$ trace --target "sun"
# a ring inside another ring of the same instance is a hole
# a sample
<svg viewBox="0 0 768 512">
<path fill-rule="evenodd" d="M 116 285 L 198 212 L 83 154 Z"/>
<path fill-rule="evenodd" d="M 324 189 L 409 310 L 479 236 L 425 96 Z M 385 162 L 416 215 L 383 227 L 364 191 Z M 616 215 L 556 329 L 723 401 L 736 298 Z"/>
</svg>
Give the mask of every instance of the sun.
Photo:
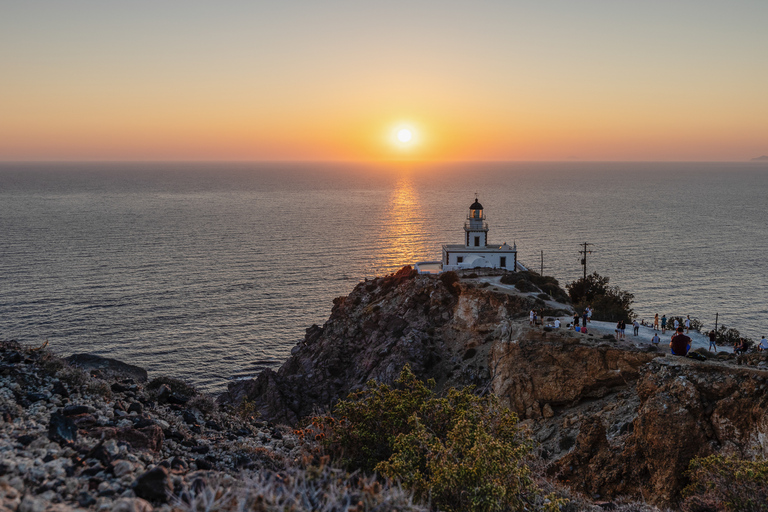
<svg viewBox="0 0 768 512">
<path fill-rule="evenodd" d="M 400 129 L 397 133 L 397 138 L 400 142 L 405 143 L 410 142 L 412 139 L 412 134 L 411 130 L 404 128 Z"/>
</svg>

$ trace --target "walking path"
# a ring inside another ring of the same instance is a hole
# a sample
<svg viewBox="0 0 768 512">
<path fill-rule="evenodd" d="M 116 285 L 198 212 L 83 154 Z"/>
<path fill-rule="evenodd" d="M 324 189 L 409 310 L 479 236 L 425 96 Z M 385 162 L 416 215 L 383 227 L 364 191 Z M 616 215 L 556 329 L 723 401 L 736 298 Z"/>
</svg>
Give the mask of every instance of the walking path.
<svg viewBox="0 0 768 512">
<path fill-rule="evenodd" d="M 673 331 L 668 329 L 665 334 L 661 334 L 661 330 L 655 331 L 651 326 L 640 326 L 638 336 L 633 335 L 633 327 L 630 323 L 625 330 L 625 341 L 632 343 L 638 347 L 650 345 L 654 332 L 658 332 L 660 338 L 659 349 L 668 351 Z M 600 336 L 607 334 L 615 335 L 616 322 L 592 321 L 588 323 L 588 332 Z M 707 336 L 696 331 L 691 330 L 688 335 L 692 339 L 691 350 L 699 348 L 709 349 L 709 340 Z M 567 325 L 572 319 L 572 317 L 559 317 L 563 326 Z M 723 351 L 732 352 L 732 347 L 718 346 L 718 351 Z"/>
</svg>

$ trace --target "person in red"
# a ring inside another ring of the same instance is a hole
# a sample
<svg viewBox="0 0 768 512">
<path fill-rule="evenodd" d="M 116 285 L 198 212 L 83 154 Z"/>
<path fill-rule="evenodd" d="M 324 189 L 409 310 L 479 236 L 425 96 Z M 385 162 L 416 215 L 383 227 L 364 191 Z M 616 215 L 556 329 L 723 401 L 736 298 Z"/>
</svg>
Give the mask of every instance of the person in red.
<svg viewBox="0 0 768 512">
<path fill-rule="evenodd" d="M 691 346 L 691 338 L 683 333 L 683 326 L 678 327 L 676 335 L 671 338 L 670 346 L 672 355 L 686 356 Z"/>
</svg>

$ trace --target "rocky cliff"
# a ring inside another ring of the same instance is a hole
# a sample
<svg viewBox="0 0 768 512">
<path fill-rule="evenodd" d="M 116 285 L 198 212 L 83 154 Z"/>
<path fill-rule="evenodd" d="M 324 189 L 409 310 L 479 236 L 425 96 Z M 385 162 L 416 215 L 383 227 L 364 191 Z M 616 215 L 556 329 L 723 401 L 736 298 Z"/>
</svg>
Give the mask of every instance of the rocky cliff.
<svg viewBox="0 0 768 512">
<path fill-rule="evenodd" d="M 389 384 L 407 362 L 419 377 L 435 379 L 439 387 L 475 385 L 479 392 L 493 392 L 523 419 L 540 445 L 540 455 L 549 462 L 549 473 L 592 499 L 628 495 L 666 506 L 676 504 L 686 483 L 685 471 L 690 458 L 719 452 L 748 458 L 768 455 L 768 400 L 766 392 L 768 362 L 758 355 L 740 359 L 716 358 L 704 362 L 675 357 L 607 337 L 530 325 L 526 315 L 533 306 L 547 315 L 567 315 L 567 306 L 549 301 L 537 291 L 526 293 L 500 283 L 500 275 L 416 275 L 408 266 L 396 274 L 359 284 L 348 297 L 336 299 L 332 314 L 323 327 L 311 326 L 304 340 L 293 349 L 291 358 L 276 372 L 267 370 L 252 381 L 233 383 L 219 401 L 236 404 L 248 399 L 268 420 L 293 423 L 316 410 L 326 408 L 372 379 Z"/>
</svg>

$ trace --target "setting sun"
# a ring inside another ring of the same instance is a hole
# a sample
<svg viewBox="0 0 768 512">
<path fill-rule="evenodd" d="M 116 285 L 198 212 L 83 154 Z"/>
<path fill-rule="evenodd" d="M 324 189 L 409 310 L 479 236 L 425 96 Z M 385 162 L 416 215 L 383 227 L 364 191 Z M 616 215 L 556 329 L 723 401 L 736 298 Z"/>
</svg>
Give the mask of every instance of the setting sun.
<svg viewBox="0 0 768 512">
<path fill-rule="evenodd" d="M 410 130 L 406 129 L 400 129 L 397 134 L 397 137 L 399 141 L 404 143 L 409 142 L 411 141 L 412 137 L 412 133 Z"/>
</svg>

